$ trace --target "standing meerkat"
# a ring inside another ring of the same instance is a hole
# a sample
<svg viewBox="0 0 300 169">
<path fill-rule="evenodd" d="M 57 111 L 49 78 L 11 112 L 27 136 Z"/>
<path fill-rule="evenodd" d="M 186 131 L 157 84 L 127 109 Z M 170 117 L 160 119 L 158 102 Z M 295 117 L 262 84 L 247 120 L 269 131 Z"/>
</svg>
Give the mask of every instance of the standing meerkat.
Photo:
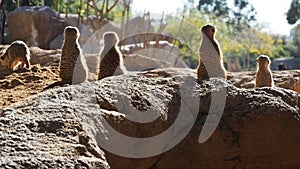
<svg viewBox="0 0 300 169">
<path fill-rule="evenodd" d="M 43 90 L 51 88 L 55 86 L 61 86 L 65 84 L 79 84 L 87 81 L 88 75 L 88 67 L 86 63 L 86 61 L 82 53 L 78 40 L 80 35 L 79 31 L 76 27 L 70 26 L 69 26 L 65 28 L 64 33 L 64 40 L 63 44 L 61 57 L 59 65 L 59 76 L 61 79 L 61 81 L 56 82 L 45 88 Z"/>
<path fill-rule="evenodd" d="M 198 79 L 208 79 L 212 77 L 221 77 L 225 79 L 227 79 L 226 69 L 224 68 L 222 54 L 219 44 L 215 38 L 216 31 L 217 31 L 215 26 L 208 24 L 201 28 L 202 40 L 200 44 L 199 55 L 199 63 L 197 69 L 197 75 Z"/>
<path fill-rule="evenodd" d="M 115 75 L 123 74 L 124 72 L 123 57 L 118 47 L 118 44 L 119 40 L 118 35 L 114 32 L 107 32 L 103 34 L 104 45 L 102 49 L 99 54 L 100 56 L 100 62 L 98 76 L 98 80 L 103 79 L 103 78 Z"/>
<path fill-rule="evenodd" d="M 274 85 L 274 83 L 271 70 L 270 69 L 270 64 L 271 62 L 268 56 L 264 55 L 260 55 L 256 60 L 258 65 L 257 68 L 256 76 L 255 81 L 255 86 L 256 88 L 261 87 L 273 87 Z"/>
<path fill-rule="evenodd" d="M 4 67 L 13 71 L 14 71 L 19 65 L 22 70 L 26 64 L 26 68 L 29 69 L 30 65 L 30 52 L 28 46 L 22 41 L 18 40 L 13 42 L 12 42 L 8 48 L 7 48 L 5 53 L 0 57 L 0 62 Z"/>
</svg>

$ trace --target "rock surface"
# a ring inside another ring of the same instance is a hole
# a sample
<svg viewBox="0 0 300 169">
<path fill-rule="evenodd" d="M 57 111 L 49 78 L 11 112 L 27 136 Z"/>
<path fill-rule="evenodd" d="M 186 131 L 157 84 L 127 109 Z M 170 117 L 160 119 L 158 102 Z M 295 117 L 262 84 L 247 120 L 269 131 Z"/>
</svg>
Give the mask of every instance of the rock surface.
<svg viewBox="0 0 300 169">
<path fill-rule="evenodd" d="M 7 24 L 9 32 L 9 38 L 10 42 L 17 40 L 23 40 L 27 45 L 32 46 L 37 46 L 44 49 L 49 49 L 49 44 L 50 46 L 51 41 L 64 31 L 64 29 L 67 25 L 67 22 L 63 18 L 59 17 L 58 13 L 57 13 L 50 8 L 45 6 L 37 7 L 30 7 L 24 6 L 26 7 L 21 7 L 11 12 L 7 16 Z"/>
<path fill-rule="evenodd" d="M 209 81 L 195 81 L 195 73 L 189 69 L 177 69 L 173 68 L 149 71 L 106 78 L 100 81 L 65 87 L 50 90 L 29 98 L 25 101 L 0 110 L 0 168 L 44 168 L 54 166 L 58 168 L 104 168 L 167 169 L 172 168 L 176 169 L 187 168 L 195 169 L 202 168 L 229 168 L 257 168 L 261 169 L 276 168 L 281 169 L 300 168 L 300 144 L 299 146 L 300 132 L 299 96 L 296 92 L 280 88 L 240 89 L 221 79 L 213 79 Z M 214 106 L 223 105 L 215 100 L 214 93 L 226 91 L 226 97 L 225 106 L 221 120 L 212 136 L 205 142 L 201 144 L 197 141 L 208 116 L 210 105 Z M 146 148 L 145 152 L 150 152 L 154 150 L 162 150 L 174 141 L 190 124 L 192 129 L 184 139 L 174 147 L 164 153 L 150 157 L 133 159 L 118 156 L 108 151 L 105 145 L 109 143 L 116 146 L 128 147 L 133 156 L 140 149 Z M 121 144 L 123 140 L 113 140 L 109 126 L 113 127 L 119 133 L 136 138 L 143 138 L 155 136 L 174 126 L 178 118 L 182 119 L 185 123 L 178 125 L 160 143 L 145 144 L 139 141 L 134 144 Z M 140 115 L 155 114 L 157 118 L 147 123 L 139 123 L 129 120 L 134 112 L 132 108 L 139 110 Z M 181 114 L 181 110 L 186 110 L 189 114 Z M 197 118 L 192 115 L 193 110 L 196 110 Z M 190 123 L 195 117 L 195 123 Z"/>
</svg>

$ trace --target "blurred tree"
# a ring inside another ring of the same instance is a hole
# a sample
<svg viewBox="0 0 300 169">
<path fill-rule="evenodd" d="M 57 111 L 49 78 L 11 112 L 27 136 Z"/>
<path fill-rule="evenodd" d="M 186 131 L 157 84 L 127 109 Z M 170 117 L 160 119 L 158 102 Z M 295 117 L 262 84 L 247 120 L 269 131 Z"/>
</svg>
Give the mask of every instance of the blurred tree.
<svg viewBox="0 0 300 169">
<path fill-rule="evenodd" d="M 233 12 L 233 17 L 231 17 L 229 23 L 232 25 L 239 31 L 245 27 L 250 27 L 250 23 L 254 21 L 256 21 L 256 19 L 255 17 L 257 13 L 255 9 L 252 4 L 249 3 L 248 0 L 234 0 L 234 6 L 231 10 L 232 14 Z"/>
<path fill-rule="evenodd" d="M 6 20 L 5 5 L 5 1 L 3 0 L 4 1 L 0 1 L 0 43 L 3 44 L 5 43 L 5 24 Z"/>
<path fill-rule="evenodd" d="M 290 7 L 287 13 L 287 20 L 289 24 L 295 24 L 300 18 L 300 0 L 292 0 L 292 3 L 291 1 Z"/>
<path fill-rule="evenodd" d="M 249 27 L 251 22 L 255 21 L 256 11 L 252 4 L 249 3 L 248 0 L 234 0 L 234 6 L 230 8 L 227 0 L 199 0 L 199 2 L 197 8 L 198 10 L 203 12 L 211 16 L 215 15 L 215 16 L 223 18 L 223 19 L 228 25 L 235 26 L 232 28 L 234 28 L 239 31 L 245 27 Z"/>
<path fill-rule="evenodd" d="M 293 41 L 293 44 L 297 47 L 297 51 L 295 55 L 295 57 L 300 57 L 300 26 L 299 24 L 293 28 L 291 32 L 291 37 Z"/>
<path fill-rule="evenodd" d="M 209 14 L 213 13 L 214 15 L 218 17 L 223 16 L 221 17 L 226 18 L 230 15 L 229 14 L 230 9 L 227 4 L 227 0 L 199 0 L 199 3 L 197 7 L 198 9 L 199 10 Z M 192 2 L 194 1 L 190 1 L 188 2 Z"/>
</svg>

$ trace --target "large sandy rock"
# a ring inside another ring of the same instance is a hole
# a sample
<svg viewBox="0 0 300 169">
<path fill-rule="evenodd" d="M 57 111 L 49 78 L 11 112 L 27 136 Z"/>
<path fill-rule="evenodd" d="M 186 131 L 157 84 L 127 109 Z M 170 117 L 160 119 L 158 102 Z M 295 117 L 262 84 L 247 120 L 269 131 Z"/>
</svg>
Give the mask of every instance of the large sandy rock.
<svg viewBox="0 0 300 169">
<path fill-rule="evenodd" d="M 85 45 L 85 44 L 94 33 L 93 32 L 92 28 L 88 25 L 83 24 L 79 24 L 78 26 L 80 33 L 79 43 L 81 47 L 82 46 Z"/>
<path fill-rule="evenodd" d="M 162 60 L 148 57 L 142 55 L 136 54 L 132 54 L 128 56 L 124 59 L 124 65 L 128 71 L 139 71 L 155 69 L 162 68 L 167 68 L 171 67 L 170 64 Z"/>
<path fill-rule="evenodd" d="M 221 79 L 215 79 L 196 82 L 195 72 L 188 69 L 164 69 L 111 77 L 99 81 L 50 90 L 4 109 L 0 109 L 0 138 L 1 142 L 0 151 L 0 168 L 27 168 L 82 168 L 124 168 L 147 169 L 153 168 L 160 169 L 175 169 L 222 168 L 226 169 L 239 168 L 253 168 L 266 169 L 270 168 L 287 169 L 300 167 L 300 147 L 299 143 L 300 133 L 299 95 L 292 91 L 279 88 L 239 89 Z M 168 134 L 148 142 L 138 139 L 133 142 L 123 142 L 130 138 L 149 138 L 160 135 L 168 130 Z M 114 154 L 118 152 L 126 156 L 136 157 L 140 155 L 146 157 L 153 152 L 163 152 L 147 158 L 125 158 Z M 217 129 L 210 135 L 201 130 L 213 129 Z M 146 116 L 153 121 L 142 121 L 141 116 Z M 208 115 L 211 106 L 217 110 Z M 226 98 L 216 97 L 219 93 L 223 93 Z M 117 132 L 126 137 L 114 137 Z M 174 148 L 169 146 L 180 141 Z M 199 143 L 199 134 L 201 139 L 204 143 Z M 213 120 L 221 118 L 220 122 Z M 169 147 L 170 151 L 164 151 Z M 178 139 L 183 135 L 182 140 Z"/>
<path fill-rule="evenodd" d="M 32 65 L 36 64 L 40 64 L 42 66 L 58 66 L 60 61 L 61 53 L 62 51 L 60 49 L 54 50 L 44 50 L 37 47 L 30 47 L 29 50 L 30 48 L 31 57 L 30 61 Z"/>
<path fill-rule="evenodd" d="M 135 54 L 139 54 L 145 56 L 156 59 L 159 59 L 164 61 L 168 63 L 173 67 L 183 68 L 187 68 L 188 67 L 179 56 L 180 56 L 180 52 L 178 47 L 166 42 L 162 42 L 157 45 L 155 44 L 151 44 L 146 48 L 144 48 L 135 52 Z"/>
<path fill-rule="evenodd" d="M 50 8 L 45 6 L 37 7 L 29 7 L 25 6 L 16 9 L 8 14 L 7 19 L 7 24 L 9 32 L 9 38 L 10 42 L 17 40 L 22 40 L 26 42 L 30 46 L 37 46 L 45 49 L 49 49 L 49 45 L 51 41 L 64 31 L 64 29 L 67 25 L 67 22 L 63 18 L 59 17 L 58 13 L 57 13 Z"/>
<path fill-rule="evenodd" d="M 63 45 L 64 37 L 64 33 L 62 33 L 58 35 L 50 42 L 49 47 L 50 50 L 61 49 Z"/>
</svg>

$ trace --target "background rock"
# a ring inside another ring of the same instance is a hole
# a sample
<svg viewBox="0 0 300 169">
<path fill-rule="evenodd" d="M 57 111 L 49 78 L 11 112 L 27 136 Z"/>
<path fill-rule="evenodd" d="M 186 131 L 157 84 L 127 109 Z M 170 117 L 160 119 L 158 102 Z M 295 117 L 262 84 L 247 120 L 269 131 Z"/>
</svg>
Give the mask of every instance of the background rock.
<svg viewBox="0 0 300 169">
<path fill-rule="evenodd" d="M 45 6 L 37 7 L 30 7 L 24 6 L 17 9 L 7 14 L 7 23 L 9 34 L 9 38 L 10 42 L 17 40 L 22 40 L 28 44 L 26 45 L 33 46 L 37 46 L 44 49 L 49 49 L 50 42 L 60 34 L 65 30 L 63 29 L 67 26 L 67 22 L 63 18 L 59 17 L 58 13 L 57 13 L 50 8 Z"/>
<path fill-rule="evenodd" d="M 155 69 L 162 68 L 167 68 L 171 67 L 169 63 L 163 60 L 152 58 L 137 54 L 130 54 L 132 55 L 128 55 L 124 60 L 124 65 L 128 71 L 139 71 Z"/>
<path fill-rule="evenodd" d="M 179 48 L 169 43 L 161 43 L 157 45 L 153 44 L 150 45 L 149 48 L 142 49 L 138 51 L 135 52 L 135 54 L 138 54 L 149 57 L 150 58 L 159 59 L 164 61 L 168 63 L 173 67 L 185 68 L 189 67 L 178 57 L 180 57 L 180 53 Z"/>
<path fill-rule="evenodd" d="M 49 49 L 55 50 L 56 49 L 61 49 L 63 44 L 64 38 L 64 33 L 62 33 L 57 36 L 50 42 Z"/>
<path fill-rule="evenodd" d="M 60 49 L 52 50 L 43 50 L 37 47 L 30 47 L 29 50 L 30 48 L 31 57 L 30 61 L 32 65 L 36 64 L 40 64 L 42 66 L 58 66 L 59 64 L 60 59 L 61 55 L 61 51 Z"/>
</svg>

